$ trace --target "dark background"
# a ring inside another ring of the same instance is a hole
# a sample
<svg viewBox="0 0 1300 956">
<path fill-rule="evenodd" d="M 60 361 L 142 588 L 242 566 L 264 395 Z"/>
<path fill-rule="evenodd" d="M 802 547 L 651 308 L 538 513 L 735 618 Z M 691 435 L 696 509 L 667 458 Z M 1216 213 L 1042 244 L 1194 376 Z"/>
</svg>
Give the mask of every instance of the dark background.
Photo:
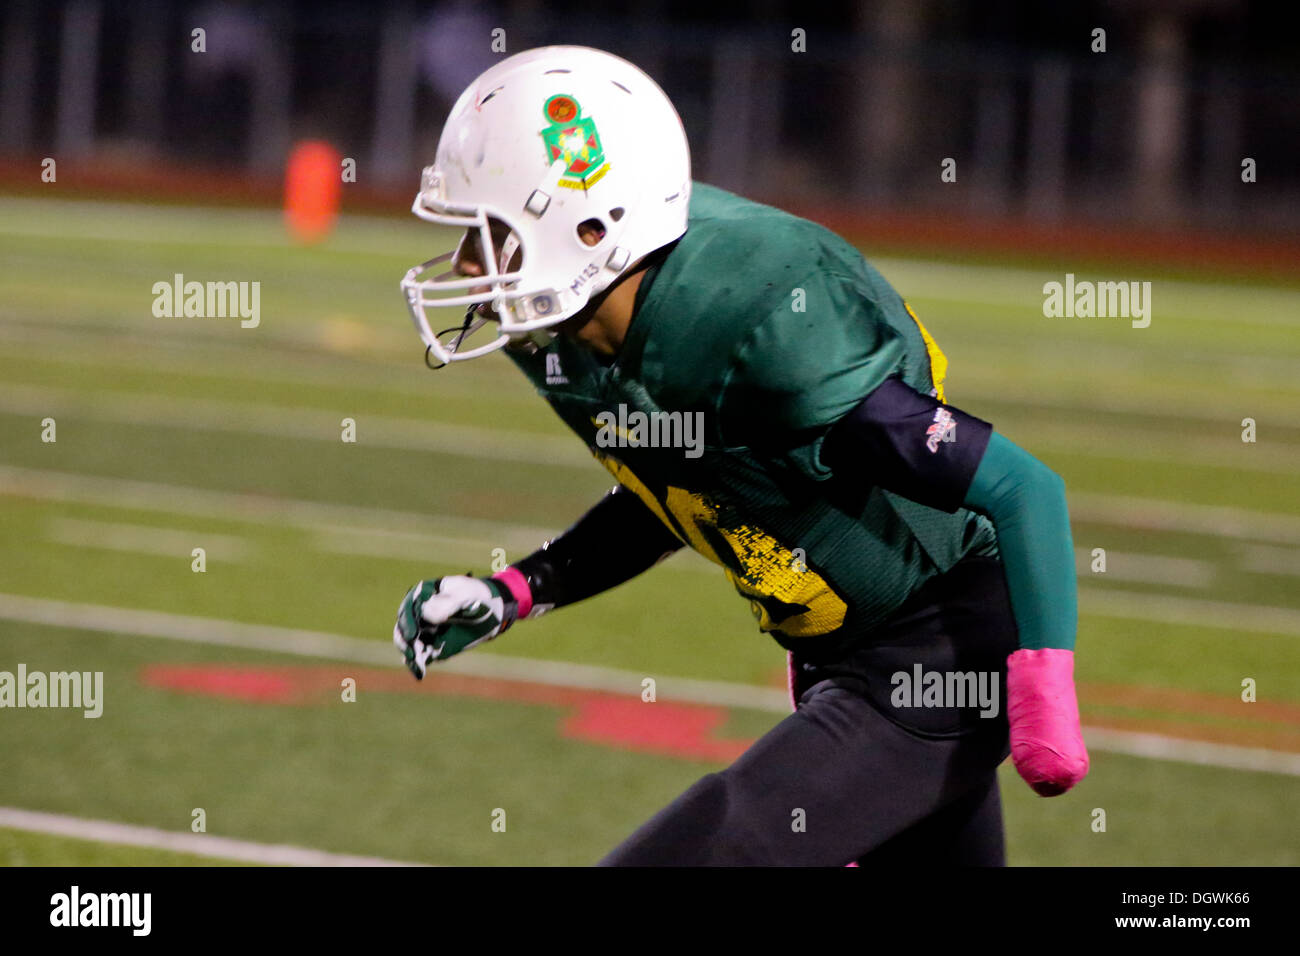
<svg viewBox="0 0 1300 956">
<path fill-rule="evenodd" d="M 468 81 L 504 54 L 492 50 L 492 30 L 503 29 L 506 54 L 543 44 L 585 44 L 610 50 L 639 64 L 660 82 L 683 115 L 700 179 L 774 201 L 855 202 L 863 209 L 930 212 L 956 218 L 1008 218 L 1063 225 L 1085 221 L 1264 234 L 1293 232 L 1300 220 L 1300 82 L 1295 37 L 1277 4 L 1229 0 L 1043 3 L 946 0 L 720 3 L 638 1 L 625 5 L 564 2 L 188 3 L 8 0 L 0 21 L 0 161 L 50 156 L 112 169 L 197 168 L 257 178 L 277 176 L 292 140 L 321 136 L 358 161 L 358 184 L 409 191 L 431 153 L 450 103 Z M 957 183 L 940 183 L 940 161 L 957 160 Z M 1240 181 L 1245 156 L 1257 160 L 1257 183 Z M 191 30 L 206 30 L 206 54 L 191 51 Z M 1106 30 L 1106 53 L 1091 52 L 1093 28 Z M 806 53 L 790 49 L 795 28 L 806 30 Z"/>
</svg>

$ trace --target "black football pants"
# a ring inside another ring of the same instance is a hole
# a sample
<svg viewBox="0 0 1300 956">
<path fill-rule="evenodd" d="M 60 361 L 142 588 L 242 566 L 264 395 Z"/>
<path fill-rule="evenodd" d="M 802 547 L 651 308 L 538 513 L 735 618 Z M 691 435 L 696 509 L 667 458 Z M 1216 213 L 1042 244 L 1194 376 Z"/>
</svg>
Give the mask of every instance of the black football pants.
<svg viewBox="0 0 1300 956">
<path fill-rule="evenodd" d="M 1004 840 L 996 769 L 1009 752 L 1005 705 L 1005 661 L 1018 645 L 1002 567 L 995 558 L 968 558 L 924 586 L 866 645 L 835 661 L 814 664 L 792 654 L 791 676 L 798 707 L 724 771 L 706 775 L 602 860 L 600 865 L 918 865 L 1004 865 Z M 902 693 L 897 673 L 917 677 L 920 673 L 984 674 L 986 692 L 979 703 L 968 698 L 961 707 L 955 695 L 918 707 L 921 698 Z"/>
</svg>

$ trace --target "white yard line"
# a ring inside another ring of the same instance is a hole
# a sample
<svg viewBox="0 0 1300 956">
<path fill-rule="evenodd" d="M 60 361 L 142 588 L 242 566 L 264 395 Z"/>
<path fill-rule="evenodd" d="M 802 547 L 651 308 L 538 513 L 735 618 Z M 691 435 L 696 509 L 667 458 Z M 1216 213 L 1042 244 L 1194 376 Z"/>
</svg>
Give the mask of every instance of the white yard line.
<svg viewBox="0 0 1300 956">
<path fill-rule="evenodd" d="M 426 561 L 454 559 L 458 561 L 476 562 L 486 567 L 491 558 L 491 547 L 484 539 L 399 531 L 386 529 L 376 530 L 357 528 L 335 528 L 317 531 L 311 537 L 311 548 L 321 552 L 395 560 Z M 513 555 L 515 559 L 522 558 L 523 553 Z"/>
<path fill-rule="evenodd" d="M 1300 577 L 1300 549 L 1275 547 L 1260 545 L 1246 545 L 1241 547 L 1238 556 L 1241 568 L 1250 573 L 1267 575 Z"/>
<path fill-rule="evenodd" d="M 867 256 L 868 260 L 910 301 L 947 301 L 983 304 L 1030 310 L 1042 317 L 1044 283 L 1062 280 L 1066 272 L 1073 272 L 1078 280 L 1123 281 L 1151 281 L 1154 322 L 1162 311 L 1169 315 L 1234 323 L 1291 326 L 1300 325 L 1300 290 L 1263 284 L 1249 285 L 1199 282 L 1167 277 L 1150 277 L 1154 267 L 1113 265 L 1100 268 L 1024 268 L 942 262 L 921 259 Z M 1106 319 L 1044 319 L 1058 324 L 1115 321 Z M 1259 302 L 1250 312 L 1241 310 L 1242 296 L 1248 293 Z"/>
<path fill-rule="evenodd" d="M 46 525 L 46 539 L 56 544 L 182 559 L 190 563 L 194 547 L 204 547 L 205 557 L 220 561 L 240 562 L 246 559 L 251 550 L 244 538 L 203 531 L 186 531 L 136 524 L 55 517 Z M 315 550 L 347 555 L 410 560 L 443 560 L 454 557 L 486 564 L 491 552 L 489 544 L 481 539 L 388 530 L 369 530 L 349 528 L 321 529 L 312 536 L 311 545 Z"/>
<path fill-rule="evenodd" d="M 411 360 L 410 349 L 360 355 L 321 349 L 317 354 L 269 353 L 264 349 L 236 345 L 232 341 L 181 335 L 163 336 L 163 329 L 155 330 L 148 352 L 114 340 L 87 346 L 84 330 L 45 323 L 23 324 L 19 315 L 12 322 L 0 322 L 0 341 L 11 359 L 30 359 L 67 368 L 72 375 L 81 366 L 148 373 L 158 368 L 161 353 L 165 353 L 168 374 L 209 382 L 256 382 L 279 385 L 290 383 L 354 392 L 404 395 L 428 403 L 448 394 L 473 398 L 493 389 L 492 401 L 540 407 L 538 398 L 521 377 L 502 367 L 498 376 L 460 368 L 451 377 L 426 375 L 416 366 L 418 375 L 392 375 L 393 364 Z M 962 393 L 975 411 L 980 410 L 969 399 L 1053 411 L 1094 411 L 1151 418 L 1199 420 L 1225 427 L 1238 426 L 1240 419 L 1225 411 L 1222 402 L 1186 395 L 1173 399 L 1159 395 L 1134 396 L 1105 393 L 1063 394 L 1031 389 L 1011 390 L 1007 382 L 995 378 L 978 379 L 968 370 L 963 377 Z M 101 326 L 96 331 L 102 336 L 113 332 L 115 327 Z M 501 387 L 505 381 L 517 387 L 506 393 Z"/>
<path fill-rule="evenodd" d="M 1300 612 L 1292 609 L 1215 601 L 1138 592 L 1079 587 L 1080 612 L 1095 616 L 1214 628 L 1225 631 L 1300 636 Z"/>
<path fill-rule="evenodd" d="M 485 566 L 491 559 L 493 546 L 484 539 L 376 529 L 334 527 L 320 530 L 313 535 L 311 546 L 317 551 L 340 554 L 413 561 L 444 560 L 450 558 L 462 559 Z M 669 571 L 708 575 L 722 580 L 721 569 L 691 550 L 685 548 L 659 566 Z M 543 543 L 539 537 L 528 550 L 505 554 L 506 562 L 520 559 Z"/>
<path fill-rule="evenodd" d="M 94 548 L 177 558 L 190 563 L 194 547 L 203 547 L 206 559 L 220 561 L 243 561 L 249 552 L 249 546 L 243 538 L 224 534 L 163 528 L 134 524 L 56 517 L 47 525 L 47 538 L 56 543 L 86 548 Z"/>
<path fill-rule="evenodd" d="M 318 631 L 243 623 L 147 610 L 129 609 L 0 593 L 0 618 L 61 627 L 73 627 L 83 631 L 160 638 L 190 643 L 240 647 L 266 652 L 355 662 L 378 667 L 399 667 L 400 657 L 389 641 L 368 640 Z M 546 661 L 487 653 L 461 655 L 439 666 L 438 671 L 488 678 L 525 681 L 563 687 L 640 695 L 645 676 L 656 678 L 658 698 L 780 712 L 789 711 L 785 690 L 727 682 L 663 676 L 590 665 Z"/>
<path fill-rule="evenodd" d="M 442 542 L 463 546 L 477 538 L 489 547 L 504 547 L 509 555 L 529 553 L 554 534 L 555 530 L 444 515 L 426 514 L 215 491 L 132 480 L 96 477 L 0 465 L 0 493 L 42 500 L 72 501 L 87 504 L 293 526 L 332 536 L 321 541 L 328 549 L 360 554 L 380 553 L 380 538 L 391 533 L 401 542 L 396 555 L 412 554 L 422 535 L 427 535 L 431 558 Z M 1300 612 L 1289 609 L 1080 588 L 1085 610 L 1095 615 L 1211 626 L 1234 630 L 1300 635 Z M 1289 542 L 1300 535 L 1300 517 L 1133 499 L 1079 496 L 1087 499 L 1088 519 L 1113 524 L 1143 526 L 1137 519 L 1143 514 L 1164 530 Z M 689 552 L 669 560 L 663 567 L 695 573 L 712 569 Z M 1185 507 L 1190 511 L 1179 520 L 1177 510 Z M 1099 502 L 1117 502 L 1105 510 Z"/>
<path fill-rule="evenodd" d="M 1021 427 L 1016 429 L 1016 441 L 1038 454 L 1052 453 L 1131 462 L 1152 462 L 1202 468 L 1230 469 L 1235 473 L 1252 472 L 1293 476 L 1300 456 L 1300 446 L 1292 444 L 1277 444 L 1256 451 L 1256 446 L 1219 438 L 1165 439 L 1135 428 L 1097 428 L 1086 426 L 1063 425 L 1055 428 Z"/>
<path fill-rule="evenodd" d="M 1183 427 L 1191 421 L 1203 422 L 1228 434 L 1240 436 L 1242 415 L 1233 415 L 1219 395 L 1156 392 L 1139 394 L 1115 394 L 1106 389 L 1082 393 L 1025 388 L 997 377 L 977 378 L 969 371 L 964 371 L 959 398 L 955 400 L 958 407 L 979 411 L 982 402 L 1061 413 L 1064 418 L 1094 412 L 1150 419 L 1168 419 Z M 97 364 L 103 350 L 87 350 L 84 363 Z M 79 354 L 68 364 L 82 364 Z"/>
<path fill-rule="evenodd" d="M 476 555 L 484 565 L 491 559 L 492 548 L 504 548 L 510 561 L 532 552 L 579 515 L 565 516 L 554 529 L 430 512 L 408 512 L 262 495 L 232 493 L 166 484 L 0 465 L 0 493 L 34 500 L 66 502 L 119 509 L 127 509 L 301 529 L 315 534 L 314 545 L 321 550 L 354 555 L 435 560 L 445 548 L 459 555 Z M 686 549 L 660 566 L 672 571 L 720 573 L 715 566 Z"/>
<path fill-rule="evenodd" d="M 355 445 L 587 470 L 597 467 L 588 452 L 576 439 L 547 435 L 340 410 L 207 399 L 191 399 L 152 393 L 92 393 L 48 386 L 0 385 L 0 410 L 11 414 L 64 417 L 73 416 L 86 420 L 313 440 L 349 447 L 341 441 L 343 418 L 351 418 L 355 424 Z"/>
<path fill-rule="evenodd" d="M 268 652 L 357 662 L 377 666 L 395 666 L 395 652 L 388 644 L 326 633 L 171 614 L 0 594 L 0 618 L 98 632 L 161 638 L 203 644 L 243 647 Z M 465 654 L 439 666 L 438 672 L 523 681 L 560 687 L 639 695 L 643 678 L 653 675 L 661 699 L 785 714 L 790 710 L 785 690 L 730 682 L 673 677 L 605 667 L 486 654 Z M 1085 735 L 1094 750 L 1181 762 L 1300 776 L 1300 755 L 1259 749 L 1205 743 L 1166 736 L 1084 727 Z"/>
<path fill-rule="evenodd" d="M 579 516 L 575 515 L 560 518 L 556 527 L 548 528 L 428 512 L 412 512 L 256 494 L 246 494 L 135 480 L 0 465 L 0 493 L 35 500 L 69 502 L 96 506 L 300 528 L 311 531 L 342 531 L 362 529 L 373 532 L 423 532 L 435 538 L 448 534 L 454 537 L 476 538 L 488 544 L 506 548 L 508 553 L 530 552 Z"/>
<path fill-rule="evenodd" d="M 547 528 L 430 512 L 411 512 L 196 488 L 187 486 L 20 467 L 0 464 L 0 493 L 18 497 L 261 523 L 269 522 L 316 531 L 418 531 L 432 535 L 449 534 L 453 537 L 476 538 L 510 550 L 536 547 L 577 518 L 577 514 L 560 517 L 555 527 Z M 1300 516 L 1207 505 L 1077 492 L 1067 493 L 1073 520 L 1122 528 L 1184 533 L 1300 546 Z"/>
<path fill-rule="evenodd" d="M 89 392 L 67 387 L 16 384 L 0 386 L 0 411 L 16 415 L 74 417 L 85 420 L 260 435 L 339 443 L 343 417 L 355 421 L 356 445 L 585 470 L 593 466 L 591 457 L 576 439 L 568 435 L 514 431 L 487 425 L 468 425 L 337 409 L 181 397 L 152 392 Z M 1028 447 L 1112 459 L 1159 462 L 1274 474 L 1294 474 L 1297 451 L 1290 445 L 1257 447 L 1215 438 L 1165 439 L 1140 429 L 1113 427 L 1102 429 L 1081 423 L 1020 429 L 1022 443 Z M 1233 437 L 1237 433 L 1225 429 L 1223 434 Z"/>
<path fill-rule="evenodd" d="M 1300 777 L 1300 754 L 1182 739 L 1155 734 L 1085 727 L 1084 734 L 1088 749 L 1138 757 L 1171 761 L 1236 770 L 1274 773 Z"/>
<path fill-rule="evenodd" d="M 281 213 L 268 209 L 247 209 L 204 206 L 163 206 L 95 200 L 67 200 L 6 197 L 0 200 L 0 236 L 105 242 L 115 244 L 138 243 L 246 248 L 291 248 L 293 243 L 283 228 Z M 404 235 L 409 237 L 412 250 L 426 249 L 431 240 L 437 243 L 454 234 L 449 231 L 440 234 L 415 220 L 344 214 L 325 248 L 335 252 L 401 255 Z M 194 217 L 201 216 L 212 228 L 194 230 Z"/>
<path fill-rule="evenodd" d="M 67 367 L 71 374 L 80 366 L 148 372 L 158 367 L 159 352 L 164 350 L 169 373 L 212 382 L 255 382 L 280 385 L 294 383 L 353 392 L 406 395 L 419 402 L 433 402 L 446 395 L 471 399 L 493 389 L 492 403 L 539 407 L 539 399 L 512 370 L 501 368 L 500 375 L 478 374 L 478 369 L 458 369 L 453 376 L 393 376 L 393 363 L 409 363 L 419 370 L 420 362 L 412 362 L 411 349 L 341 353 L 322 348 L 310 355 L 280 352 L 270 355 L 263 349 L 235 345 L 230 340 L 174 334 L 161 338 L 163 330 L 153 328 L 150 352 L 127 348 L 119 342 L 86 346 L 84 330 L 45 323 L 24 326 L 16 321 L 0 324 L 0 339 L 14 358 L 30 358 Z M 1107 393 L 1063 394 L 1031 389 L 1012 391 L 1004 380 L 976 378 L 968 368 L 963 377 L 961 407 L 979 412 L 979 402 L 1075 414 L 1093 411 L 1147 418 L 1204 421 L 1231 434 L 1240 428 L 1240 418 L 1225 411 L 1222 401 L 1183 393 L 1174 398 L 1160 393 L 1137 396 Z M 519 388 L 502 391 L 503 379 Z M 1274 403 L 1273 412 L 1285 414 L 1287 410 Z M 100 334 L 112 332 L 112 327 L 103 327 Z M 294 339 L 299 348 L 307 341 Z M 321 367 L 336 362 L 336 369 Z"/>
<path fill-rule="evenodd" d="M 71 838 L 169 851 L 270 866 L 345 867 L 399 867 L 428 865 L 373 857 L 338 854 L 293 845 L 261 843 L 201 833 L 176 832 L 149 827 L 0 806 L 0 827 Z"/>
<path fill-rule="evenodd" d="M 1300 516 L 1249 510 L 1234 507 L 1209 505 L 1145 498 L 1066 491 L 1072 520 L 1109 525 L 1120 528 L 1208 535 L 1216 537 L 1250 539 L 1266 542 L 1300 545 Z"/>
<path fill-rule="evenodd" d="M 516 376 L 517 388 L 506 392 L 497 377 L 479 373 L 436 378 L 422 366 L 418 346 L 386 352 L 337 352 L 324 347 L 308 352 L 301 351 L 306 339 L 293 351 L 238 346 L 229 340 L 171 334 L 155 329 L 147 350 L 134 347 L 130 340 L 114 334 L 113 327 L 100 327 L 97 334 L 114 337 L 88 346 L 83 330 L 42 324 L 30 325 L 0 321 L 0 339 L 7 357 L 66 368 L 70 376 L 86 366 L 102 370 L 124 370 L 147 374 L 164 365 L 168 374 L 194 381 L 224 383 L 235 393 L 246 381 L 274 385 L 305 385 L 349 394 L 403 396 L 415 403 L 431 403 L 447 395 L 476 398 L 495 386 L 491 402 L 540 407 L 537 395 L 521 376 Z"/>
<path fill-rule="evenodd" d="M 1079 578 L 1105 582 L 1111 581 L 1148 583 L 1200 589 L 1206 588 L 1213 582 L 1217 569 L 1213 563 L 1187 558 L 1179 558 L 1146 553 L 1126 552 L 1105 548 L 1106 568 L 1105 572 L 1092 572 L 1093 559 L 1091 548 L 1075 548 L 1076 570 Z"/>
<path fill-rule="evenodd" d="M 1030 309 L 1041 315 L 1044 282 L 1061 280 L 1066 271 L 1073 271 L 1080 280 L 1152 281 L 1153 306 L 1170 314 L 1246 325 L 1257 324 L 1290 326 L 1300 324 L 1296 290 L 1269 284 L 1224 284 L 1151 276 L 1152 266 L 1090 268 L 1031 268 L 948 262 L 885 255 L 867 257 L 908 299 L 948 301 Z M 135 242 L 251 248 L 290 248 L 278 210 L 193 206 L 166 207 L 117 202 L 6 197 L 0 200 L 0 235 L 114 243 Z M 389 218 L 345 213 L 326 247 L 331 251 L 401 255 L 408 237 L 412 249 L 426 247 L 433 232 L 410 217 Z M 1251 311 L 1242 311 L 1240 301 L 1247 292 L 1261 301 Z M 194 216 L 201 215 L 214 227 L 196 232 L 193 227 Z M 1059 323 L 1096 320 L 1054 320 Z M 960 294 L 945 291 L 960 287 Z"/>
</svg>

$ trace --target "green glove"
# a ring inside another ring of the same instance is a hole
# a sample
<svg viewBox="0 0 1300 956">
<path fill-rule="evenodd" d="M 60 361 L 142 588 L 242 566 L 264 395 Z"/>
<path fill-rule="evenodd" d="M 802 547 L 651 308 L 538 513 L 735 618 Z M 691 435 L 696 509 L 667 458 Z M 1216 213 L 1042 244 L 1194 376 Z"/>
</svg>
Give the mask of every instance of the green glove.
<svg viewBox="0 0 1300 956">
<path fill-rule="evenodd" d="M 441 661 L 500 634 L 515 618 L 516 603 L 505 587 L 492 579 L 458 575 L 420 582 L 409 590 L 400 605 L 393 633 L 394 643 L 403 653 L 407 667 L 417 679 L 423 679 L 429 661 Z"/>
</svg>

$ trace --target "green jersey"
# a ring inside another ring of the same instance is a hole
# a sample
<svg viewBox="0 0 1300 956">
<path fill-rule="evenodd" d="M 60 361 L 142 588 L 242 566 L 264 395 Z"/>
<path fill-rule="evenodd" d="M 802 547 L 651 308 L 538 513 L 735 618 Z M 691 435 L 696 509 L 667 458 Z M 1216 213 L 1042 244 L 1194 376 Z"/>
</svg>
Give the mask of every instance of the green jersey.
<svg viewBox="0 0 1300 956">
<path fill-rule="evenodd" d="M 851 245 L 814 223 L 702 184 L 694 184 L 687 232 L 643 278 L 630 327 L 618 357 L 609 364 L 563 335 L 537 351 L 506 350 L 547 401 L 619 482 L 635 493 L 678 538 L 720 567 L 739 593 L 749 600 L 760 627 L 789 649 L 812 651 L 867 637 L 925 581 L 945 571 L 968 552 L 995 553 L 993 529 L 986 519 L 962 508 L 949 514 L 865 483 L 840 480 L 820 457 L 823 440 L 832 427 L 890 377 L 943 402 L 946 360 L 906 303 Z"/>
</svg>

